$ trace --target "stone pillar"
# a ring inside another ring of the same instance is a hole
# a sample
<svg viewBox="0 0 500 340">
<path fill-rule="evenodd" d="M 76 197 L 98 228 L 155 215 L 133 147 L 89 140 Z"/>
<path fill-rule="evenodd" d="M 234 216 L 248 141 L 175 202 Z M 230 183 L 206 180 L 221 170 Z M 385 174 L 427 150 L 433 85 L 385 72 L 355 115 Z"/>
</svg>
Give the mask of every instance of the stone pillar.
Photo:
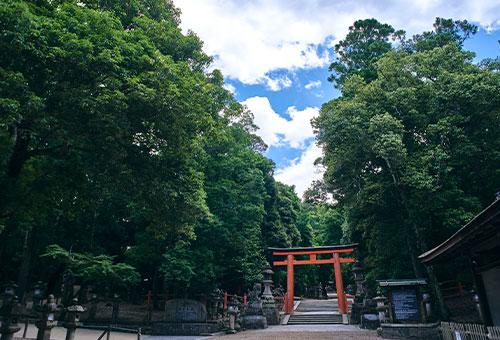
<svg viewBox="0 0 500 340">
<path fill-rule="evenodd" d="M 81 326 L 81 322 L 79 321 L 80 315 L 86 310 L 80 305 L 78 305 L 78 301 L 75 297 L 72 302 L 72 305 L 66 308 L 66 320 L 63 325 L 67 330 L 67 332 L 65 340 L 74 340 L 76 329 Z"/>
<path fill-rule="evenodd" d="M 47 303 L 42 306 L 38 309 L 41 314 L 40 320 L 35 323 L 35 324 L 38 329 L 37 337 L 36 340 L 50 340 L 51 330 L 57 325 L 57 321 L 55 319 L 54 314 L 57 309 L 57 307 L 54 301 L 54 297 L 51 293 L 47 298 Z"/>
<path fill-rule="evenodd" d="M 21 327 L 18 323 L 19 319 L 25 312 L 25 308 L 18 302 L 18 298 L 14 294 L 9 292 L 10 293 L 4 293 L 4 298 L 6 294 L 12 294 L 12 296 L 8 298 L 8 302 L 2 305 L 2 307 L 0 310 L 0 314 L 2 317 L 2 323 L 0 327 L 1 340 L 12 340 L 15 333 L 21 329 Z"/>
</svg>

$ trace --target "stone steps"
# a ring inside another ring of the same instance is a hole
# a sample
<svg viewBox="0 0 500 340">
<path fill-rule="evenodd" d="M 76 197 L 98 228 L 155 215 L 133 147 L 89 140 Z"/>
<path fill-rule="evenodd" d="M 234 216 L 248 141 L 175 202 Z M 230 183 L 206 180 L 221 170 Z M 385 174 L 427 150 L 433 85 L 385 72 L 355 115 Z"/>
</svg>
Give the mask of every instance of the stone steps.
<svg viewBox="0 0 500 340">
<path fill-rule="evenodd" d="M 290 316 L 287 325 L 301 325 L 322 324 L 342 324 L 342 315 L 338 314 L 294 314 Z"/>
</svg>

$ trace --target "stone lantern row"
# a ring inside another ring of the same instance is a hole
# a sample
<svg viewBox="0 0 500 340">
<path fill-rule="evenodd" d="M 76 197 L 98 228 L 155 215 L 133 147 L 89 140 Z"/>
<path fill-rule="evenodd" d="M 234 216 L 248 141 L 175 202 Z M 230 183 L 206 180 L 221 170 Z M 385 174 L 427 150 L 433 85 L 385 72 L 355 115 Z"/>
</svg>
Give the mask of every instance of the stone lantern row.
<svg viewBox="0 0 500 340">
<path fill-rule="evenodd" d="M 15 333 L 22 329 L 18 322 L 22 316 L 26 314 L 26 308 L 18 302 L 18 297 L 14 295 L 14 290 L 7 289 L 3 295 L 3 303 L 0 309 L 0 316 L 2 316 L 2 323 L 0 327 L 1 340 L 12 340 Z M 49 295 L 45 304 L 41 305 L 39 304 L 35 305 L 35 310 L 40 313 L 40 318 L 35 324 L 38 329 L 36 340 L 50 340 L 51 331 L 57 324 L 55 317 L 55 312 L 58 311 L 58 307 L 55 303 L 54 295 Z M 78 300 L 74 298 L 71 306 L 65 308 L 66 314 L 66 318 L 63 326 L 67 329 L 66 340 L 74 340 L 76 330 L 81 324 L 79 320 L 80 314 L 86 310 L 80 305 L 78 305 Z"/>
</svg>

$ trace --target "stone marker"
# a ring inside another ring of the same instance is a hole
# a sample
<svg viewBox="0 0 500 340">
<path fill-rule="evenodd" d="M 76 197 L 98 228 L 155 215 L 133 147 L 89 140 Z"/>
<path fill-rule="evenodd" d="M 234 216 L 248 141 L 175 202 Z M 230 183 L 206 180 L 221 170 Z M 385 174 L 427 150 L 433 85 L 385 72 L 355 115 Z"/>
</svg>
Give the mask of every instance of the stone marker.
<svg viewBox="0 0 500 340">
<path fill-rule="evenodd" d="M 185 299 L 174 299 L 166 302 L 165 307 L 164 322 L 178 322 L 180 323 L 185 322 L 205 322 L 207 319 L 207 314 L 205 306 L 200 302 L 195 300 Z"/>
<path fill-rule="evenodd" d="M 212 333 L 218 331 L 218 326 L 216 321 L 207 322 L 207 314 L 205 305 L 199 301 L 188 299 L 176 299 L 172 300 L 168 300 L 165 305 L 165 310 L 163 322 L 159 323 L 153 323 L 152 328 L 153 335 L 199 335 L 203 333 Z"/>
</svg>

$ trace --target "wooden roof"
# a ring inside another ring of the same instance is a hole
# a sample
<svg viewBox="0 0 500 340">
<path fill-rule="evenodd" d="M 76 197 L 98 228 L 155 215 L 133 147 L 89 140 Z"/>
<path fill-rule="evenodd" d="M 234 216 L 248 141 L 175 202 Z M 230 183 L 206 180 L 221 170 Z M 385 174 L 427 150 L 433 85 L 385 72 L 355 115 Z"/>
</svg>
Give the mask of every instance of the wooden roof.
<svg viewBox="0 0 500 340">
<path fill-rule="evenodd" d="M 490 250 L 496 247 L 500 246 L 500 199 L 499 198 L 444 242 L 436 247 L 420 255 L 419 258 L 424 264 L 430 265 L 464 255 L 469 255 L 473 252 L 478 252 Z"/>
</svg>

